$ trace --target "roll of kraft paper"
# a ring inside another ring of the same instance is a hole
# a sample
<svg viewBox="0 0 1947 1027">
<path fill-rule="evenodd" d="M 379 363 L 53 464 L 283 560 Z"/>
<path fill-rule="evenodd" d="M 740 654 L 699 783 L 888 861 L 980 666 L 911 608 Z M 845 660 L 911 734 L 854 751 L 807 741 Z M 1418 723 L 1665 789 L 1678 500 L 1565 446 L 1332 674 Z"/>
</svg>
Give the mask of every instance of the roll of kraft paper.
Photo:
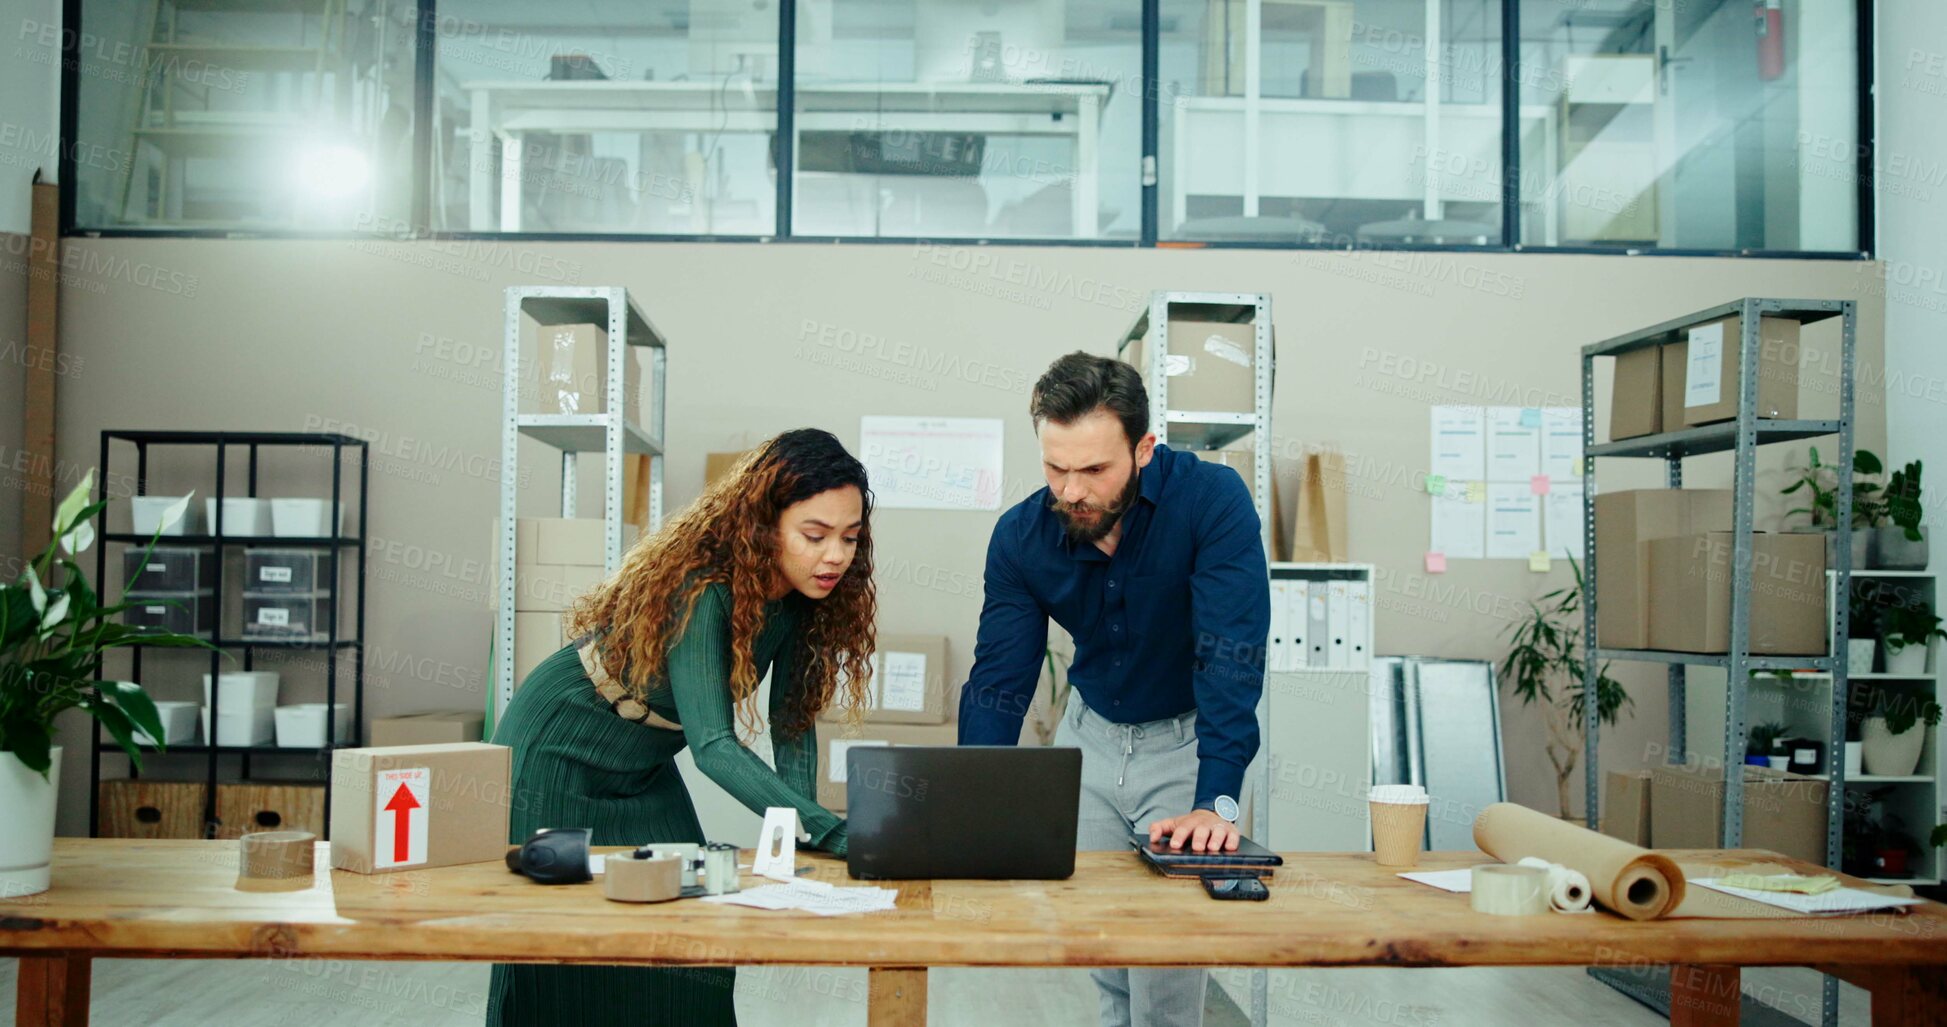
<svg viewBox="0 0 1947 1027">
<path fill-rule="evenodd" d="M 1669 914 L 1683 898 L 1685 890 L 1682 873 L 1670 858 L 1512 803 L 1498 803 L 1487 806 L 1475 821 L 1474 840 L 1481 850 L 1507 863 L 1518 863 L 1523 857 L 1536 857 L 1582 873 L 1588 879 L 1594 902 L 1632 920 L 1658 919 Z"/>
<path fill-rule="evenodd" d="M 1471 877 L 1470 904 L 1475 911 L 1493 915 L 1522 916 L 1546 914 L 1550 909 L 1549 894 L 1550 876 L 1545 869 L 1522 865 L 1486 864 L 1473 867 Z"/>
<path fill-rule="evenodd" d="M 1570 868 L 1535 857 L 1525 857 L 1519 861 L 1519 865 L 1540 868 L 1549 874 L 1549 906 L 1557 912 L 1578 913 L 1589 910 L 1592 901 L 1589 882 L 1586 876 Z"/>
</svg>

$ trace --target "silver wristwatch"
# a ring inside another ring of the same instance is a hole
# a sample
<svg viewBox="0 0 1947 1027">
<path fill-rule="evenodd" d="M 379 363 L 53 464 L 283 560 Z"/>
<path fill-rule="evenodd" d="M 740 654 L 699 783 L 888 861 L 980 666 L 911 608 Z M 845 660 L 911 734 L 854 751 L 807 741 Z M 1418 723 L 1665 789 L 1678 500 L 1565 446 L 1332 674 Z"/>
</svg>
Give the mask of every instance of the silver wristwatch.
<svg viewBox="0 0 1947 1027">
<path fill-rule="evenodd" d="M 1226 795 L 1218 795 L 1213 802 L 1212 811 L 1226 821 L 1234 824 L 1238 820 L 1240 811 L 1237 802 L 1233 797 Z"/>
</svg>

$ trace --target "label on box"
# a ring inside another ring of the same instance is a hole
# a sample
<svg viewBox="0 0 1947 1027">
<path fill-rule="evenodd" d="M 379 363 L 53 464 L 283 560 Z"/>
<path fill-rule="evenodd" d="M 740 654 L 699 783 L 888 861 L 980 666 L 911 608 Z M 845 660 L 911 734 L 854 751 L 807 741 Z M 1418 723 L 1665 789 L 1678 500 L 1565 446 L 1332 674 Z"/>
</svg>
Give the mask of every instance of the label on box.
<svg viewBox="0 0 1947 1027">
<path fill-rule="evenodd" d="M 284 583 L 290 583 L 292 579 L 292 567 L 265 566 L 260 568 L 260 581 Z"/>
<path fill-rule="evenodd" d="M 1221 335 L 1213 334 L 1206 339 L 1203 347 L 1205 351 L 1219 358 L 1248 369 L 1250 365 L 1250 355 L 1240 346 Z"/>
<path fill-rule="evenodd" d="M 148 564 L 146 569 L 150 572 L 158 574 L 165 573 L 168 569 L 167 563 L 152 562 Z"/>
<path fill-rule="evenodd" d="M 927 654 L 910 652 L 889 652 L 884 654 L 884 661 L 879 705 L 882 709 L 907 712 L 921 712 L 925 710 Z"/>
<path fill-rule="evenodd" d="M 864 739 L 846 739 L 831 741 L 830 763 L 828 770 L 829 780 L 834 783 L 847 783 L 846 759 L 846 753 L 852 746 L 887 746 L 891 743 L 884 740 Z"/>
<path fill-rule="evenodd" d="M 1687 353 L 1684 404 L 1686 408 L 1715 404 L 1721 399 L 1722 350 L 1724 339 L 1724 323 L 1718 323 L 1689 329 Z"/>
<path fill-rule="evenodd" d="M 162 614 L 166 612 L 167 607 L 163 606 L 144 606 L 144 611 L 149 614 Z"/>
<path fill-rule="evenodd" d="M 377 869 L 426 863 L 427 859 L 428 815 L 430 768 L 420 767 L 379 771 L 375 779 L 375 807 L 373 863 Z"/>
<path fill-rule="evenodd" d="M 264 607 L 257 610 L 256 623 L 271 626 L 289 626 L 290 611 L 286 608 L 274 607 Z"/>
<path fill-rule="evenodd" d="M 1163 360 L 1163 373 L 1165 377 L 1179 376 L 1190 373 L 1194 370 L 1194 361 L 1191 356 L 1180 354 L 1166 354 Z"/>
</svg>

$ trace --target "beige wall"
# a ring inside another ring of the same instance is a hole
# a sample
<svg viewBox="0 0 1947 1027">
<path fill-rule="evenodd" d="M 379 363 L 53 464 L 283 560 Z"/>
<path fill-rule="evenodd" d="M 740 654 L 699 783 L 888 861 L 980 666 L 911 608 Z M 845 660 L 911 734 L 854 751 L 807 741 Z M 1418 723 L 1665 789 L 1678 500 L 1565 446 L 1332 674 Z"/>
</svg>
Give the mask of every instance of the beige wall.
<svg viewBox="0 0 1947 1027">
<path fill-rule="evenodd" d="M 20 525 L 23 505 L 15 468 L 24 434 L 25 337 L 27 276 L 26 271 L 27 235 L 0 233 L 0 251 L 8 256 L 0 261 L 0 498 L 0 580 L 13 580 L 21 555 Z"/>
<path fill-rule="evenodd" d="M 1842 262 L 1509 255 L 1373 254 L 984 247 L 434 243 L 74 239 L 85 274 L 62 303 L 62 347 L 85 363 L 61 384 L 60 453 L 67 462 L 93 463 L 101 428 L 347 430 L 373 438 L 369 715 L 482 704 L 488 639 L 489 529 L 496 507 L 502 287 L 533 282 L 627 286 L 672 341 L 667 498 L 674 509 L 699 490 L 705 451 L 742 448 L 786 427 L 820 425 L 855 444 L 861 413 L 1004 417 L 1009 502 L 1038 487 L 1037 451 L 1025 411 L 1027 385 L 1055 355 L 1077 348 L 1105 352 L 1152 289 L 1267 291 L 1274 296 L 1280 354 L 1274 436 L 1287 495 L 1307 444 L 1344 446 L 1353 478 L 1351 555 L 1380 567 L 1379 651 L 1494 658 L 1506 609 L 1567 580 L 1566 568 L 1533 576 L 1522 562 L 1461 562 L 1432 580 L 1419 572 L 1427 534 L 1427 498 L 1413 487 L 1428 460 L 1427 408 L 1431 403 L 1544 404 L 1576 402 L 1580 344 L 1745 294 L 1859 299 L 1863 362 L 1879 367 L 1882 312 L 1864 265 Z M 982 556 L 995 514 L 886 511 L 876 518 L 884 631 L 948 633 L 954 674 L 965 676 L 980 603 Z M 1665 729 L 1661 673 L 1628 668 L 1637 703 L 1631 721 L 1605 739 L 1604 764 L 1635 767 Z M 1515 798 L 1548 808 L 1554 792 L 1531 713 L 1508 709 L 1509 784 Z M 544 514 L 556 481 L 539 447 L 522 452 L 533 472 L 522 512 Z M 85 831 L 85 787 L 64 788 L 63 832 Z M 1882 450 L 1884 413 L 1877 402 L 1862 406 L 1862 444 Z M 88 779 L 78 730 L 69 731 L 69 781 Z M 1610 488 L 1654 482 L 1649 468 L 1603 478 Z M 159 469 L 151 491 L 202 484 Z M 1836 348 L 1831 331 L 1811 330 L 1810 347 Z M 265 491 L 298 484 L 267 468 Z M 1691 478 L 1702 483 L 1727 465 L 1707 461 Z M 1808 387 L 1807 415 L 1832 397 Z M 194 692 L 191 675 L 157 689 Z"/>
</svg>

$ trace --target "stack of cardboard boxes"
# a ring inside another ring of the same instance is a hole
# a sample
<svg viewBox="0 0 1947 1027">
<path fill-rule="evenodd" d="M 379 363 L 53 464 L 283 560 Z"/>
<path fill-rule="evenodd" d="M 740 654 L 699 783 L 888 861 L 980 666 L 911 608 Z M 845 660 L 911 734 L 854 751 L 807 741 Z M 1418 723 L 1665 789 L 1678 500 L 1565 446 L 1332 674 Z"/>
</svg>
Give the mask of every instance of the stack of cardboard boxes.
<svg viewBox="0 0 1947 1027">
<path fill-rule="evenodd" d="M 857 729 L 845 722 L 846 712 L 835 707 L 827 710 L 818 731 L 820 745 L 816 799 L 822 807 L 841 812 L 847 808 L 845 752 L 854 746 L 895 745 L 949 746 L 957 744 L 958 727 L 951 717 L 957 702 L 948 692 L 947 640 L 945 636 L 881 634 L 878 638 L 871 691 L 873 703 Z"/>
<path fill-rule="evenodd" d="M 1609 772 L 1601 822 L 1603 833 L 1643 847 L 1711 849 L 1719 847 L 1726 775 L 1722 766 L 1696 763 L 1629 772 Z M 1828 782 L 1822 778 L 1748 765 L 1743 769 L 1743 847 L 1773 851 L 1817 865 L 1825 864 L 1826 800 Z"/>
<path fill-rule="evenodd" d="M 536 665 L 565 644 L 563 614 L 573 602 L 600 583 L 605 576 L 604 523 L 601 519 L 523 518 L 517 522 L 514 672 L 516 687 Z M 640 532 L 633 524 L 623 524 L 623 549 L 633 546 Z"/>
<path fill-rule="evenodd" d="M 1721 422 L 1737 417 L 1742 318 L 1736 315 L 1686 329 L 1681 339 L 1624 353 L 1616 358 L 1610 436 L 1615 441 Z M 1760 318 L 1756 417 L 1786 419 L 1797 418 L 1799 323 L 1788 319 Z"/>
</svg>

